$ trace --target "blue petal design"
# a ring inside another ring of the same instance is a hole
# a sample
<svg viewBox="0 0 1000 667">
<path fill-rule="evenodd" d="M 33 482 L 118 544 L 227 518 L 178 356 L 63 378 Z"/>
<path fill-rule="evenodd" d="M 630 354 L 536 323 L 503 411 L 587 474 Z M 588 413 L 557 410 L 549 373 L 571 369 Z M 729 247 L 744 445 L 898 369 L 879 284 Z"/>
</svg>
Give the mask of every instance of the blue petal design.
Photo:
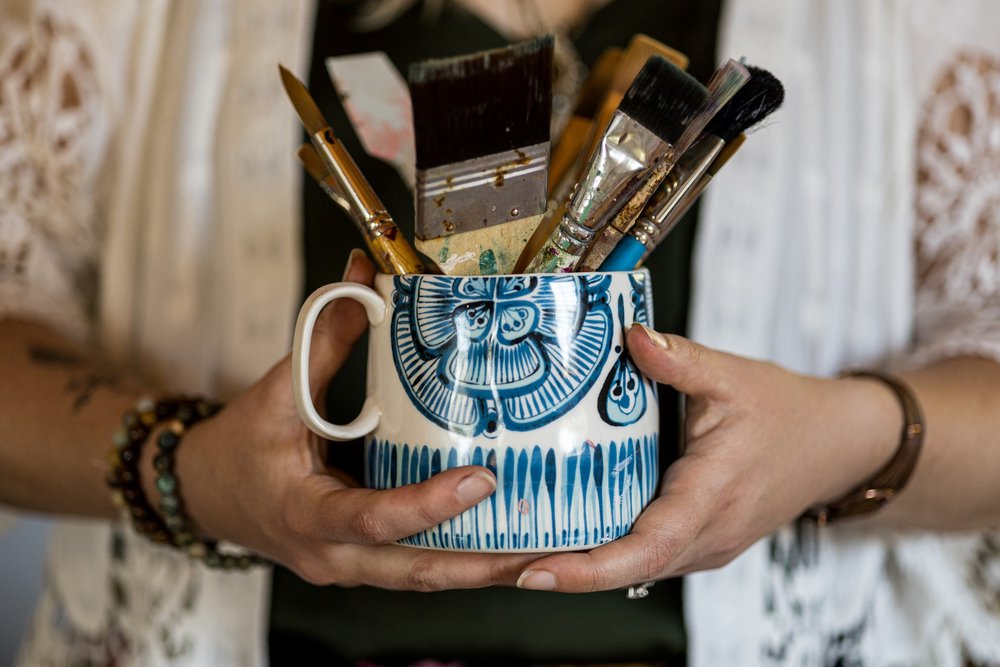
<svg viewBox="0 0 1000 667">
<path fill-rule="evenodd" d="M 606 377 L 598 396 L 598 410 L 601 417 L 605 422 L 613 426 L 626 426 L 636 423 L 646 412 L 646 398 L 645 381 L 632 360 L 627 350 L 622 347 L 618 347 L 619 356 Z M 624 330 L 625 327 L 624 302 L 623 295 L 618 296 L 618 314 Z"/>
<path fill-rule="evenodd" d="M 408 466 L 416 474 L 407 481 L 420 483 L 439 471 L 467 465 L 486 465 L 501 482 L 489 499 L 455 517 L 401 541 L 409 545 L 463 550 L 530 549 L 595 546 L 628 533 L 638 512 L 656 495 L 657 439 L 655 434 L 597 444 L 587 441 L 572 455 L 557 454 L 556 449 L 535 445 L 527 449 L 444 448 L 400 444 L 373 439 L 366 444 L 371 488 L 394 488 L 406 482 L 405 472 L 394 476 L 393 470 L 405 471 Z"/>
</svg>

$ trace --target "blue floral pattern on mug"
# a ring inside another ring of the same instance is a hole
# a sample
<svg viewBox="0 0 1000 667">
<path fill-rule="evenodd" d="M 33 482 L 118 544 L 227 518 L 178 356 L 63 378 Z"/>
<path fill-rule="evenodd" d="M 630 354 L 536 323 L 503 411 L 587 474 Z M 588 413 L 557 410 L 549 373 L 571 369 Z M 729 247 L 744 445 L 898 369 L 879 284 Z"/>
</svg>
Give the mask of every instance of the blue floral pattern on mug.
<svg viewBox="0 0 1000 667">
<path fill-rule="evenodd" d="M 544 425 L 573 409 L 596 381 L 609 353 L 614 324 L 609 303 L 610 276 L 598 274 L 549 277 L 543 281 L 534 276 L 486 277 L 396 276 L 393 297 L 395 312 L 391 325 L 393 359 L 406 392 L 418 411 L 443 428 L 465 435 L 495 436 L 500 430 L 527 431 Z"/>
</svg>

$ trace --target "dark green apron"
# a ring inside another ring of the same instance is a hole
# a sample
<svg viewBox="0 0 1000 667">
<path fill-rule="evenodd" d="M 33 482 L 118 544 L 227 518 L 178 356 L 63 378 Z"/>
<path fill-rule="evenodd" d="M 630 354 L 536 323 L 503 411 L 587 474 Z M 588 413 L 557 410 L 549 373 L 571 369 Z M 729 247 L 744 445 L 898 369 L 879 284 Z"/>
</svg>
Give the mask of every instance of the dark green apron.
<svg viewBox="0 0 1000 667">
<path fill-rule="evenodd" d="M 274 574 L 269 636 L 271 665 L 351 665 L 363 659 L 385 665 L 407 665 L 420 659 L 460 660 L 470 665 L 526 665 L 564 662 L 587 663 L 646 661 L 675 665 L 684 664 L 684 638 L 679 581 L 659 582 L 645 600 L 629 601 L 622 590 L 574 596 L 503 588 L 433 593 L 390 592 L 372 588 L 314 587 L 279 567 Z M 422 13 L 419 3 L 387 28 L 362 35 L 349 30 L 356 3 L 320 0 L 308 84 L 319 105 L 401 227 L 412 237 L 413 198 L 391 167 L 365 155 L 339 104 L 323 62 L 328 55 L 384 50 L 405 75 L 410 61 L 461 54 L 504 45 L 506 41 L 475 17 L 449 5 L 431 20 Z M 607 45 L 625 46 L 633 33 L 644 32 L 689 55 L 691 73 L 705 82 L 715 67 L 715 38 L 720 0 L 619 0 L 600 10 L 573 40 L 584 61 L 590 65 Z M 339 280 L 350 249 L 364 244 L 314 183 L 304 183 L 306 294 L 321 285 Z M 683 334 L 686 326 L 691 248 L 696 217 L 689 214 L 647 264 L 652 272 L 656 328 Z M 355 388 L 365 380 L 366 351 L 362 343 L 331 386 L 328 410 L 333 422 L 347 422 L 359 411 L 364 395 Z M 664 466 L 675 457 L 678 426 L 677 395 L 661 386 L 661 436 Z M 335 443 L 330 449 L 331 463 L 361 478 L 361 443 Z"/>
</svg>

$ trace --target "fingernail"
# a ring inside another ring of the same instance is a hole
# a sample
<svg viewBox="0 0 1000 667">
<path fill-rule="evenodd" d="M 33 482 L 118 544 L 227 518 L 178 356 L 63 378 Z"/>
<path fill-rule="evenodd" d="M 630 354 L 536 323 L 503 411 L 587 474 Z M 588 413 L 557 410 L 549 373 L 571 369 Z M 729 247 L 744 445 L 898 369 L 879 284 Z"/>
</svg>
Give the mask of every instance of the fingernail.
<svg viewBox="0 0 1000 667">
<path fill-rule="evenodd" d="M 656 347 L 663 350 L 668 350 L 670 346 L 668 340 L 661 334 L 641 323 L 636 322 L 631 326 L 638 327 L 646 335 L 650 343 Z"/>
<path fill-rule="evenodd" d="M 480 501 L 495 491 L 496 487 L 495 479 L 491 476 L 484 472 L 476 472 L 466 477 L 460 481 L 456 488 L 456 492 L 458 497 L 463 503 L 470 504 Z"/>
<path fill-rule="evenodd" d="M 557 584 L 555 576 L 550 572 L 543 570 L 536 570 L 528 569 L 523 572 L 516 584 L 518 588 L 531 590 L 550 591 L 555 589 Z"/>
<path fill-rule="evenodd" d="M 342 281 L 346 281 L 356 260 L 360 257 L 364 255 L 364 251 L 359 248 L 353 248 L 350 253 L 342 277 Z"/>
</svg>

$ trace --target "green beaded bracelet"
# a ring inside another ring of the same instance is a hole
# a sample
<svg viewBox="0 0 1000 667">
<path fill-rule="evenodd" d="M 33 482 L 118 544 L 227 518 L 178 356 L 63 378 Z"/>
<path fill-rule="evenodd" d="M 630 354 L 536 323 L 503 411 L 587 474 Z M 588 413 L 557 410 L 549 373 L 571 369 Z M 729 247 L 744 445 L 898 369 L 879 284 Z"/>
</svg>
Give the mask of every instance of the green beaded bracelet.
<svg viewBox="0 0 1000 667">
<path fill-rule="evenodd" d="M 188 427 L 218 412 L 222 405 L 198 398 L 177 397 L 156 401 L 146 398 L 140 400 L 134 409 L 123 415 L 122 425 L 115 430 L 112 437 L 114 445 L 109 455 L 110 471 L 106 481 L 112 492 L 112 499 L 139 533 L 158 543 L 177 547 L 211 567 L 230 569 L 242 569 L 265 562 L 257 556 L 225 553 L 218 550 L 217 542 L 201 540 L 195 536 L 183 512 L 183 506 L 178 493 L 179 484 L 173 469 L 175 451 Z M 162 495 L 158 504 L 162 516 L 152 508 L 142 488 L 138 469 L 142 447 L 155 428 L 165 422 L 168 426 L 156 437 L 159 452 L 154 459 L 157 491 Z"/>
<path fill-rule="evenodd" d="M 154 402 L 150 399 L 142 399 L 137 403 L 136 408 L 123 416 L 122 423 L 112 434 L 113 447 L 109 453 L 108 459 L 111 467 L 105 483 L 112 489 L 112 500 L 139 533 L 160 544 L 172 544 L 171 536 L 163 520 L 150 505 L 141 486 L 138 467 L 142 447 L 154 426 L 164 418 L 174 412 L 176 405 L 171 401 Z"/>
<path fill-rule="evenodd" d="M 264 563 L 259 557 L 247 554 L 225 553 L 219 550 L 217 541 L 198 539 L 183 511 L 183 503 L 179 494 L 180 485 L 174 470 L 175 454 L 187 429 L 196 422 L 215 414 L 222 406 L 199 399 L 192 399 L 181 404 L 173 417 L 156 439 L 158 451 L 153 461 L 156 472 L 155 484 L 160 495 L 159 508 L 173 544 L 210 567 L 224 569 L 246 569 L 253 565 Z"/>
</svg>

